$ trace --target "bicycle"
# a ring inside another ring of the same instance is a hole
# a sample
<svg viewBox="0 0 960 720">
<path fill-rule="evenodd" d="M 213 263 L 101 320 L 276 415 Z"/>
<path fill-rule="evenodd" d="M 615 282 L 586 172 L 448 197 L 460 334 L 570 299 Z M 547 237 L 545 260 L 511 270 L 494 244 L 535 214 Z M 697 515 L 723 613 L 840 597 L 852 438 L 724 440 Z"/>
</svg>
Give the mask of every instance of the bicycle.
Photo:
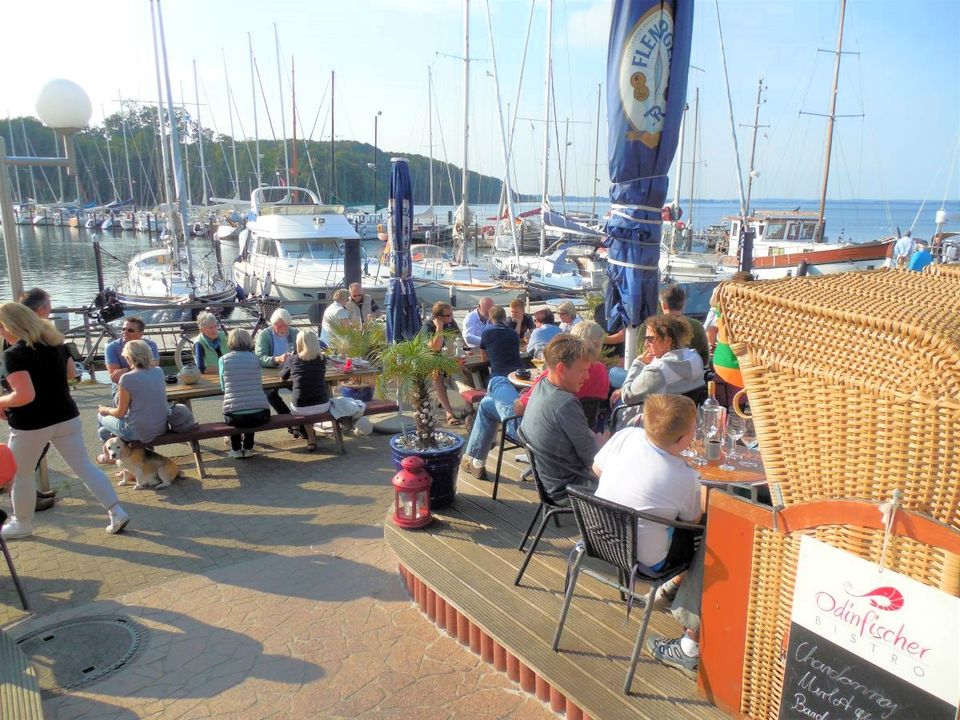
<svg viewBox="0 0 960 720">
<path fill-rule="evenodd" d="M 180 324 L 181 332 L 174 353 L 174 358 L 178 371 L 183 368 L 185 364 L 195 364 L 194 351 L 194 342 L 199 330 L 198 323 L 194 322 Z M 256 304 L 257 314 L 250 328 L 251 337 L 255 339 L 258 332 L 268 326 L 270 315 L 280 306 L 275 299 L 258 296 L 252 296 L 248 299 Z M 230 331 L 221 314 L 213 313 L 217 320 L 219 330 L 226 333 Z M 210 307 L 205 310 L 210 311 Z"/>
</svg>

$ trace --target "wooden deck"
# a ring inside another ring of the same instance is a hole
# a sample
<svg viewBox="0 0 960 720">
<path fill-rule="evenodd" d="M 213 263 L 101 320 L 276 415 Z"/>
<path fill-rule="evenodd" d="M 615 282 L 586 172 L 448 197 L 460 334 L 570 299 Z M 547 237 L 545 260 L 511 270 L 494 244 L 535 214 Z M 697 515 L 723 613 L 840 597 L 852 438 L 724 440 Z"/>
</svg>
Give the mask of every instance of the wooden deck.
<svg viewBox="0 0 960 720">
<path fill-rule="evenodd" d="M 461 472 L 456 503 L 437 513 L 435 523 L 420 531 L 403 531 L 387 520 L 385 537 L 396 553 L 410 593 L 431 620 L 479 654 L 568 718 L 647 718 L 651 720 L 728 717 L 697 694 L 696 683 L 675 669 L 664 667 L 643 653 L 629 697 L 621 692 L 643 609 L 635 607 L 628 622 L 617 591 L 582 574 L 557 654 L 550 649 L 561 605 L 567 557 L 579 535 L 571 515 L 562 518 L 559 530 L 551 521 L 519 588 L 512 584 L 523 555 L 516 548 L 537 504 L 533 484 L 516 482 L 525 466 L 514 463 L 518 450 L 505 455 L 498 502 L 491 500 L 492 482 L 477 481 Z M 667 613 L 655 612 L 648 631 L 674 636 L 681 630 Z M 491 477 L 497 454 L 491 452 L 487 471 Z"/>
</svg>

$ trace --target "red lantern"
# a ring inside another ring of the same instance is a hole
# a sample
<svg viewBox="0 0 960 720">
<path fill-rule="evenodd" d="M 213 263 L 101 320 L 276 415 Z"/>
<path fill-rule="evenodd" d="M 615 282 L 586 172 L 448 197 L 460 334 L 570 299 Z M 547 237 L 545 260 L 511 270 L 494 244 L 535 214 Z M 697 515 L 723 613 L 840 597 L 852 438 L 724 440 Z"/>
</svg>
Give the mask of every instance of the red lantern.
<svg viewBox="0 0 960 720">
<path fill-rule="evenodd" d="M 17 467 L 14 455 L 7 445 L 0 444 L 0 490 L 9 487 L 13 482 Z"/>
<path fill-rule="evenodd" d="M 430 512 L 430 488 L 433 481 L 424 468 L 426 464 L 422 458 L 415 456 L 408 456 L 401 461 L 402 469 L 391 479 L 395 490 L 395 510 L 393 521 L 397 526 L 408 529 L 419 528 L 428 525 L 433 519 Z"/>
</svg>

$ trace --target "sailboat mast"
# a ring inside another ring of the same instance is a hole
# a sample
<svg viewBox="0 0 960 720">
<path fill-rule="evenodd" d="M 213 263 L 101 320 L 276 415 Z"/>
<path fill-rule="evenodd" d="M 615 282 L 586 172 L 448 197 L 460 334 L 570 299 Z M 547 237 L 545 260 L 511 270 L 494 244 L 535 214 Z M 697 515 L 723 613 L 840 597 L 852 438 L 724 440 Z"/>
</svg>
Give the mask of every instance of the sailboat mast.
<svg viewBox="0 0 960 720">
<path fill-rule="evenodd" d="M 699 115 L 699 86 L 695 90 L 693 139 L 691 157 L 690 190 L 690 201 L 688 211 L 687 225 L 690 229 L 691 234 L 693 232 L 695 180 L 697 165 L 698 133 Z"/>
<path fill-rule="evenodd" d="M 273 23 L 275 38 L 275 45 L 278 79 L 278 88 L 280 96 L 281 131 L 280 133 L 283 146 L 285 167 L 284 165 L 286 185 L 289 187 L 290 181 L 290 166 L 287 142 L 285 135 L 286 128 L 285 121 L 285 114 L 283 97 L 282 76 L 282 71 L 280 59 L 280 53 L 279 38 L 277 24 Z"/>
<path fill-rule="evenodd" d="M 224 48 L 221 48 L 221 52 L 223 61 L 225 84 L 227 91 L 227 98 L 229 123 L 232 146 L 233 171 L 235 192 L 234 197 L 239 198 L 240 192 L 236 143 L 236 139 L 233 122 L 233 98 L 232 89 L 230 85 Z"/>
<path fill-rule="evenodd" d="M 256 187 L 260 186 L 262 181 L 261 166 L 261 157 L 259 141 L 257 110 L 256 73 L 251 35 L 248 31 L 248 40 L 252 98 L 253 104 L 253 124 L 255 143 Z"/>
<path fill-rule="evenodd" d="M 7 129 L 10 146 L 10 151 L 15 157 L 17 153 L 14 141 L 14 135 L 12 127 L 12 123 L 9 112 L 7 114 Z M 17 194 L 17 203 L 23 203 L 23 197 L 20 182 L 20 172 L 18 167 L 13 167 L 13 173 Z M 25 150 L 24 154 L 27 154 Z"/>
<path fill-rule="evenodd" d="M 179 149 L 179 134 L 178 125 L 174 112 L 165 43 L 165 35 L 162 17 L 161 0 L 152 0 L 156 3 L 157 23 L 159 29 L 161 53 L 163 64 L 164 80 L 168 110 L 168 115 L 171 119 L 170 137 L 171 155 L 173 166 L 174 181 L 179 209 L 180 220 L 182 227 L 187 266 L 187 282 L 192 285 L 194 281 L 192 258 L 189 245 L 188 199 L 184 191 L 184 172 Z"/>
<path fill-rule="evenodd" d="M 433 159 L 432 120 L 432 67 L 428 67 L 428 128 L 429 158 L 429 206 L 434 213 L 434 176 Z"/>
<path fill-rule="evenodd" d="M 338 194 L 336 168 L 335 141 L 335 71 L 331 70 L 331 109 L 330 113 L 331 121 L 331 171 L 332 201 L 337 202 L 339 196 Z"/>
<path fill-rule="evenodd" d="M 599 174 L 598 170 L 599 166 L 599 155 L 600 118 L 601 106 L 601 94 L 602 84 L 598 83 L 597 96 L 597 111 L 594 168 L 594 178 L 592 194 L 593 199 L 591 212 L 594 217 L 596 216 L 597 184 L 599 180 Z"/>
<path fill-rule="evenodd" d="M 501 104 L 501 98 L 491 14 L 490 9 L 490 0 L 487 0 L 486 7 L 494 75 L 495 90 L 497 98 L 498 122 L 500 130 L 502 148 L 504 159 L 504 187 L 506 195 L 506 205 L 508 212 L 515 255 L 518 261 L 520 252 L 512 198 L 509 144 Z M 498 207 L 497 224 L 501 214 Z"/>
<path fill-rule="evenodd" d="M 296 183 L 298 158 L 297 157 L 297 120 L 296 103 L 295 80 L 295 62 L 293 57 L 291 57 L 291 81 L 292 103 L 292 159 L 291 172 L 294 184 Z"/>
<path fill-rule="evenodd" d="M 552 93 L 552 40 L 553 6 L 552 0 L 548 0 L 547 7 L 547 31 L 546 56 L 544 142 L 543 175 L 543 193 L 541 205 L 540 248 L 540 254 L 544 255 L 546 248 L 546 237 L 545 214 L 549 199 L 549 162 L 550 140 L 551 101 Z"/>
<path fill-rule="evenodd" d="M 673 217 L 669 251 L 672 255 L 677 249 L 676 235 L 677 235 L 678 208 L 680 207 L 680 198 L 682 178 L 683 162 L 683 155 L 685 142 L 686 126 L 686 119 L 689 106 L 685 103 L 681 117 L 678 145 L 676 154 L 677 162 L 677 170 L 675 182 L 675 192 L 673 200 L 671 204 Z"/>
<path fill-rule="evenodd" d="M 151 14 L 155 64 L 155 71 L 158 99 L 157 118 L 161 152 L 165 201 L 165 212 L 167 219 L 167 226 L 172 238 L 174 261 L 175 266 L 179 268 L 179 253 L 177 249 L 178 242 L 177 238 L 173 212 L 173 192 L 170 177 L 168 151 L 163 120 L 164 112 L 163 94 L 160 71 L 160 53 L 156 27 L 155 10 L 151 0 Z"/>
<path fill-rule="evenodd" d="M 468 219 L 468 184 L 469 118 L 469 85 L 470 69 L 469 46 L 469 0 L 464 0 L 464 113 L 463 136 L 463 154 L 461 188 L 461 217 L 462 233 L 457 255 L 460 261 L 465 260 Z"/>
<path fill-rule="evenodd" d="M 192 205 L 193 199 L 190 169 L 189 148 L 187 141 L 189 134 L 189 122 L 192 117 L 186 109 L 187 108 L 182 80 L 180 83 L 181 97 L 181 105 L 186 113 L 185 132 L 183 140 L 183 153 L 184 151 L 183 163 L 185 170 L 186 190 L 186 194 L 188 206 Z"/>
<path fill-rule="evenodd" d="M 201 170 L 201 205 L 207 204 L 209 197 L 213 194 L 213 190 L 210 184 L 206 169 L 203 141 L 203 129 L 201 117 L 199 98 L 199 88 L 197 76 L 197 66 L 195 58 L 193 61 L 193 70 L 195 89 L 197 139 Z"/>
<path fill-rule="evenodd" d="M 836 106 L 842 50 L 846 0 L 840 0 L 840 14 L 838 36 L 829 112 L 827 119 L 825 150 L 823 173 L 817 223 L 815 233 L 815 242 L 824 242 L 824 222 L 826 198 L 830 166 Z"/>
<path fill-rule="evenodd" d="M 128 188 L 131 200 L 136 204 L 135 200 L 129 153 L 127 138 L 127 121 L 126 108 L 124 104 L 119 89 L 118 91 L 118 100 L 120 101 L 121 115 L 121 125 L 128 183 Z"/>
<path fill-rule="evenodd" d="M 751 126 L 753 129 L 751 152 L 749 164 L 745 206 L 745 213 L 748 218 L 750 215 L 750 209 L 752 184 L 755 174 L 755 154 L 758 130 L 761 126 L 759 123 L 759 114 L 762 100 L 763 84 L 763 79 L 761 76 L 758 81 L 758 86 L 754 124 Z"/>
</svg>

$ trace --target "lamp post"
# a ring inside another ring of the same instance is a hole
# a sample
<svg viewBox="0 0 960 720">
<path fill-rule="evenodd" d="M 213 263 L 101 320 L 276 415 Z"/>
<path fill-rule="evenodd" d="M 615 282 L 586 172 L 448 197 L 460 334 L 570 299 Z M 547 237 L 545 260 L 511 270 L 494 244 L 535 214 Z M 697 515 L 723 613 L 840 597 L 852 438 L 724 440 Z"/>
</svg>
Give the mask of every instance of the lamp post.
<svg viewBox="0 0 960 720">
<path fill-rule="evenodd" d="M 11 293 L 15 301 L 23 291 L 23 281 L 18 238 L 14 217 L 8 167 L 65 167 L 69 175 L 75 178 L 78 204 L 80 196 L 73 135 L 88 124 L 92 113 L 92 105 L 87 93 L 78 85 L 66 79 L 56 79 L 48 82 L 41 90 L 36 102 L 36 112 L 43 124 L 51 128 L 63 138 L 65 157 L 32 157 L 8 156 L 4 139 L 0 136 L 0 217 L 4 230 L 4 242 Z"/>
</svg>

